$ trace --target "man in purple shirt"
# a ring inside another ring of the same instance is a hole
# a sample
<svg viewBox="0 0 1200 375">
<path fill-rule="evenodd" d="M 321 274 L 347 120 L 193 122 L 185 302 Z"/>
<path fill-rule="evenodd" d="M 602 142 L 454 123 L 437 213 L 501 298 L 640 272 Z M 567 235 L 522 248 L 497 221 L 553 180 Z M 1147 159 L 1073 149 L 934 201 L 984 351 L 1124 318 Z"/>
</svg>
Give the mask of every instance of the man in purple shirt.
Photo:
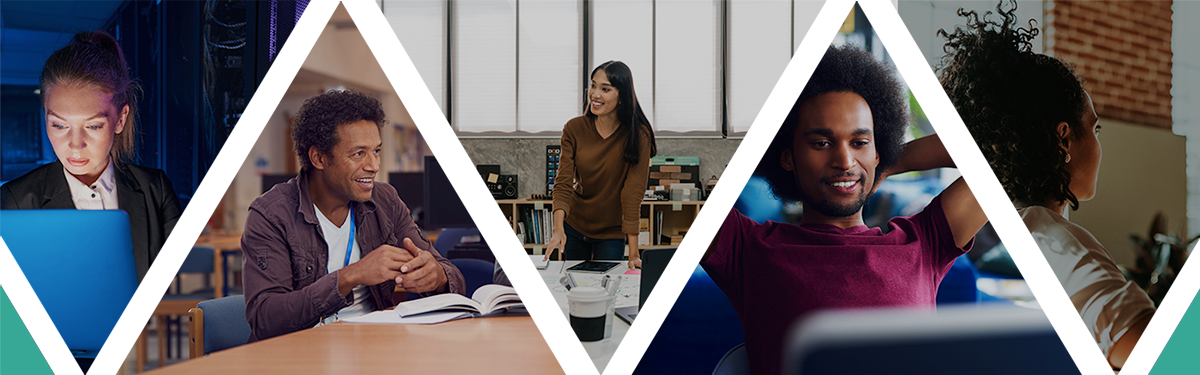
<svg viewBox="0 0 1200 375">
<path fill-rule="evenodd" d="M 251 203 L 241 244 L 245 256 L 244 279 L 247 318 L 252 331 L 249 341 L 253 342 L 393 306 L 392 292 L 395 286 L 400 285 L 410 292 L 429 294 L 449 292 L 462 294 L 465 289 L 464 279 L 458 269 L 434 250 L 416 226 L 409 211 L 389 184 L 375 184 L 374 178 L 379 169 L 381 147 L 380 129 L 385 121 L 383 109 L 378 101 L 361 93 L 350 91 L 333 91 L 310 98 L 300 108 L 293 123 L 292 136 L 302 167 L 300 174 L 288 182 L 274 187 Z"/>
<path fill-rule="evenodd" d="M 771 222 L 759 224 L 732 210 L 702 261 L 702 266 L 729 298 L 745 329 L 747 355 L 754 374 L 780 374 L 787 329 L 798 319 L 815 310 L 893 306 L 934 307 L 937 286 L 957 256 L 966 253 L 975 234 L 988 221 L 963 179 L 952 183 L 918 215 L 889 220 L 887 229 L 865 227 L 861 208 L 888 175 L 910 171 L 954 166 L 937 136 L 928 136 L 903 145 L 902 139 L 908 125 L 907 98 L 891 67 L 856 46 L 829 47 L 757 169 L 771 185 L 774 194 L 785 201 L 800 201 L 804 209 L 799 225 Z"/>
</svg>

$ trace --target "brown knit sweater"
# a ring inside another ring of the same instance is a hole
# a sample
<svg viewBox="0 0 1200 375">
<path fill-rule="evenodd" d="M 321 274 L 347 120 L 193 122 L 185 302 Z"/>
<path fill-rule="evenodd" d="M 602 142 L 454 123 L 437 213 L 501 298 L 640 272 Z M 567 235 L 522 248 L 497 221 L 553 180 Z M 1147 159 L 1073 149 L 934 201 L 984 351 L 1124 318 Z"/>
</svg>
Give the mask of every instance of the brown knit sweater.
<svg viewBox="0 0 1200 375">
<path fill-rule="evenodd" d="M 638 235 L 640 206 L 648 180 L 651 147 L 649 133 L 643 129 L 641 133 L 639 164 L 635 166 L 624 162 L 623 155 L 628 135 L 627 124 L 623 124 L 608 138 L 601 138 L 592 119 L 581 115 L 564 124 L 561 141 L 562 152 L 553 192 L 553 209 L 565 211 L 565 222 L 585 236 L 595 238 L 624 238 L 628 235 Z"/>
</svg>

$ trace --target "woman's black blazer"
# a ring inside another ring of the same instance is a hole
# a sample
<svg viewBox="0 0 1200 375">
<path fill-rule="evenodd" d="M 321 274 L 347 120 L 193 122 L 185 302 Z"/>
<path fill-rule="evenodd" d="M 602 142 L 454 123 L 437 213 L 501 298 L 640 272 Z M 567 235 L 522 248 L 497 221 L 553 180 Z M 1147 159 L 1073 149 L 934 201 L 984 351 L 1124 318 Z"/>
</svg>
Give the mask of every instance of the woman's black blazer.
<svg viewBox="0 0 1200 375">
<path fill-rule="evenodd" d="M 171 183 L 165 173 L 161 170 L 117 162 L 114 173 L 119 208 L 129 215 L 134 256 L 139 283 L 144 276 L 181 215 L 182 209 Z M 75 209 L 74 203 L 61 162 L 56 160 L 0 186 L 0 209 Z"/>
</svg>

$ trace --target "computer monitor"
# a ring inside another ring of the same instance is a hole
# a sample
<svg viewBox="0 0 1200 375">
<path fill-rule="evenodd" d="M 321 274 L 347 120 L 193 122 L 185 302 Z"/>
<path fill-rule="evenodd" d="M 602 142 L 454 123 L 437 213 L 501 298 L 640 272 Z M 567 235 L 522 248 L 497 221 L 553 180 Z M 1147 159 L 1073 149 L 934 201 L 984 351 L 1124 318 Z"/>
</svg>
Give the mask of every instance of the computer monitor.
<svg viewBox="0 0 1200 375">
<path fill-rule="evenodd" d="M 263 174 L 262 177 L 262 192 L 264 194 L 276 185 L 281 183 L 285 183 L 290 180 L 297 176 L 294 174 Z"/>
<path fill-rule="evenodd" d="M 793 327 L 784 354 L 784 374 L 822 375 L 827 374 L 985 374 L 1079 374 L 1078 369 L 1042 311 L 1005 304 L 983 305 L 970 304 L 929 310 L 895 309 L 826 311 L 813 314 Z"/>
<path fill-rule="evenodd" d="M 660 248 L 658 249 L 649 249 L 643 250 L 641 254 L 642 264 L 642 270 L 639 294 L 639 308 L 645 305 L 647 299 L 655 285 L 665 270 L 677 248 Z"/>
<path fill-rule="evenodd" d="M 423 218 L 424 196 L 424 172 L 394 172 L 388 174 L 388 183 L 395 188 L 399 196 L 414 217 L 420 227 L 424 228 L 421 218 Z"/>
<path fill-rule="evenodd" d="M 466 209 L 435 157 L 426 155 L 425 159 L 424 188 L 424 200 L 423 204 L 425 211 L 425 228 L 473 228 L 475 224 Z"/>
<path fill-rule="evenodd" d="M 95 358 L 131 299 L 138 285 L 128 214 L 119 210 L 0 210 L 0 233 L 18 265 L 69 349 L 76 358 Z"/>
<path fill-rule="evenodd" d="M 647 249 L 641 251 L 642 269 L 639 286 L 638 305 L 619 308 L 615 309 L 617 316 L 631 325 L 640 312 L 641 308 L 645 305 L 648 297 L 667 266 L 676 250 L 676 248 L 660 248 L 658 249 Z"/>
</svg>

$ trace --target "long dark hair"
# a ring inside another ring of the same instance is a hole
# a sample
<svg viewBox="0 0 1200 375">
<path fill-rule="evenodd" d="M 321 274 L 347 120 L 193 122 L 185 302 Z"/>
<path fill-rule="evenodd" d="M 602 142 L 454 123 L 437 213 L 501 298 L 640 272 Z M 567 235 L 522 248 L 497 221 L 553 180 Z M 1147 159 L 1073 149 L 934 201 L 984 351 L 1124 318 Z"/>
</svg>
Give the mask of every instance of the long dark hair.
<svg viewBox="0 0 1200 375">
<path fill-rule="evenodd" d="M 124 106 L 129 105 L 129 111 L 125 121 L 123 131 L 115 137 L 110 154 L 116 160 L 126 160 L 131 158 L 136 145 L 137 125 L 137 100 L 142 88 L 132 77 L 123 53 L 115 38 L 101 30 L 77 33 L 69 44 L 51 54 L 45 63 L 40 78 L 40 87 L 44 101 L 47 90 L 56 85 L 92 85 L 107 93 L 112 94 L 112 104 L 120 111 Z"/>
<path fill-rule="evenodd" d="M 939 30 L 938 35 L 947 39 L 940 67 L 940 82 L 1010 198 L 1030 204 L 1042 204 L 1048 201 L 1069 201 L 1072 209 L 1078 209 L 1078 200 L 1069 188 L 1071 177 L 1066 167 L 1066 151 L 1061 147 L 1085 135 L 1082 122 L 1085 100 L 1083 82 L 1070 65 L 1053 57 L 1032 52 L 1032 40 L 1039 32 L 1034 22 L 1022 23 L 1016 16 L 1016 3 L 1006 10 L 1002 1 L 993 13 L 958 10 L 958 15 L 965 18 L 965 24 L 950 32 Z M 1057 126 L 1061 121 L 1068 123 L 1073 136 L 1068 140 L 1058 135 Z M 990 19 L 993 14 L 999 16 L 999 20 Z"/>
<path fill-rule="evenodd" d="M 657 155 L 657 149 L 653 129 L 642 109 L 635 93 L 632 74 L 627 65 L 622 62 L 613 60 L 602 63 L 594 69 L 589 77 L 594 77 L 599 70 L 604 70 L 610 83 L 618 90 L 618 104 L 616 110 L 616 114 L 621 123 L 628 125 L 628 139 L 624 151 L 624 160 L 630 164 L 647 163 L 639 159 L 640 141 L 639 128 L 644 128 L 648 134 L 650 143 L 650 157 Z M 585 102 L 584 112 L 587 117 L 594 120 L 597 116 L 588 111 L 588 103 Z"/>
</svg>

